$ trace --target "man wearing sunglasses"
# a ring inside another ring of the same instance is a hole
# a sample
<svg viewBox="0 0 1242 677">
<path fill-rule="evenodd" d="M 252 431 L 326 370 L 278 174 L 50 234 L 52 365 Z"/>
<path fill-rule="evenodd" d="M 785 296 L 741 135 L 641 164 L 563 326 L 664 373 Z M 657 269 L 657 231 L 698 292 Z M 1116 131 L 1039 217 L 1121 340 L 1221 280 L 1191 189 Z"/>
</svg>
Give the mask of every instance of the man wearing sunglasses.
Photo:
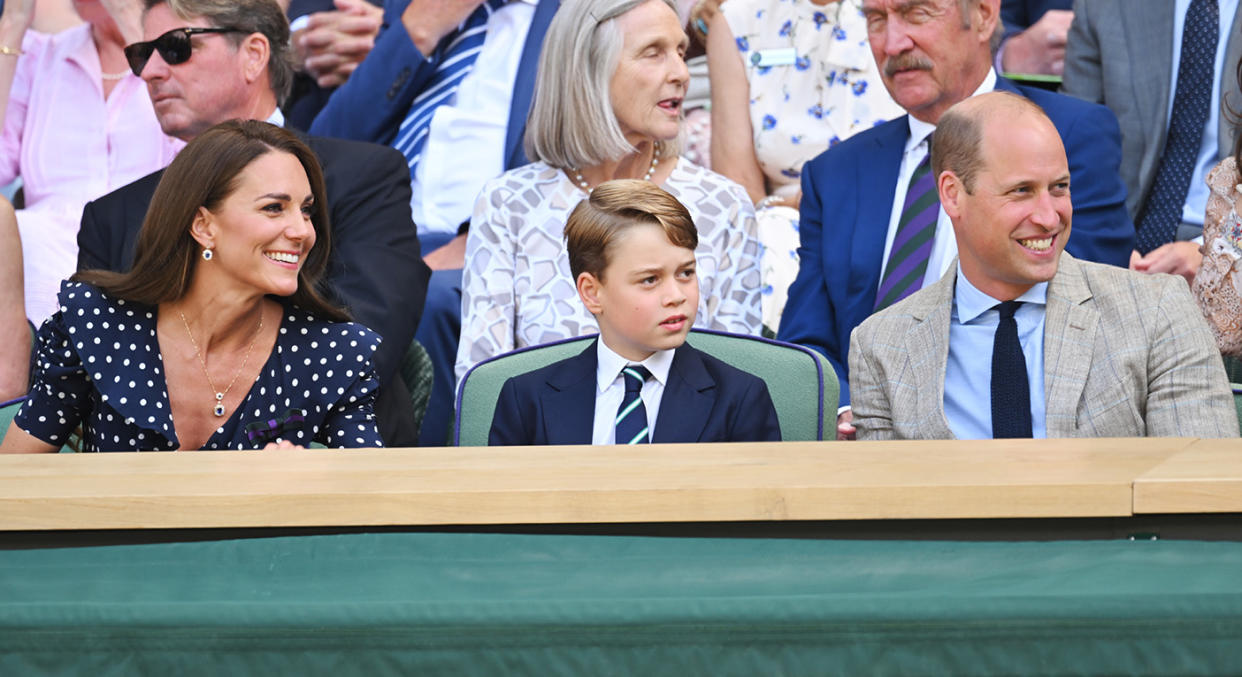
<svg viewBox="0 0 1242 677">
<path fill-rule="evenodd" d="M 381 434 L 388 446 L 413 446 L 418 439 L 413 410 L 399 369 L 421 315 L 429 277 L 409 210 L 410 186 L 402 155 L 391 148 L 366 143 L 302 136 L 319 157 L 326 182 L 333 238 L 327 281 L 336 300 L 348 307 L 355 319 L 380 333 L 384 339 L 374 361 L 382 385 L 376 409 Z M 127 46 L 126 55 L 132 70 L 145 81 L 159 122 L 166 134 L 188 141 L 214 125 L 235 118 L 264 120 L 283 126 L 284 119 L 277 105 L 288 95 L 293 76 L 287 19 L 275 0 L 146 0 L 143 18 L 143 41 Z M 162 171 L 140 179 L 86 205 L 79 235 L 78 269 L 127 270 L 132 263 L 136 238 Z"/>
</svg>

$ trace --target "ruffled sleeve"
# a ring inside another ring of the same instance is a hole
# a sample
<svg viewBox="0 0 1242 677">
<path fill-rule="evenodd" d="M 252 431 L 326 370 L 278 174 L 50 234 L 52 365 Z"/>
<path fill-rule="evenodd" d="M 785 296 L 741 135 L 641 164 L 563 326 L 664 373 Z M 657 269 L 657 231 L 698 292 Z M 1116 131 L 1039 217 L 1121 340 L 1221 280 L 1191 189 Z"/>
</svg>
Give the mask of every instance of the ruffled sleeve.
<svg viewBox="0 0 1242 677">
<path fill-rule="evenodd" d="M 94 391 L 91 376 L 84 367 L 73 340 L 73 335 L 79 332 L 75 320 L 77 314 L 64 304 L 72 302 L 80 292 L 81 285 L 66 284 L 60 294 L 61 310 L 44 322 L 37 335 L 36 364 L 28 399 L 24 404 L 14 420 L 20 428 L 42 441 L 58 446 L 62 446 L 93 406 Z"/>
<path fill-rule="evenodd" d="M 332 382 L 325 378 L 324 382 L 331 395 L 335 394 L 335 401 L 328 405 L 325 417 L 315 439 L 329 448 L 372 448 L 385 446 L 377 428 L 374 410 L 378 384 L 373 361 L 381 339 L 377 333 L 357 323 L 333 325 L 333 330 L 340 329 L 341 337 L 338 341 L 338 358 L 346 368 L 342 373 L 346 377 Z M 329 369 L 324 376 L 334 373 Z"/>
</svg>

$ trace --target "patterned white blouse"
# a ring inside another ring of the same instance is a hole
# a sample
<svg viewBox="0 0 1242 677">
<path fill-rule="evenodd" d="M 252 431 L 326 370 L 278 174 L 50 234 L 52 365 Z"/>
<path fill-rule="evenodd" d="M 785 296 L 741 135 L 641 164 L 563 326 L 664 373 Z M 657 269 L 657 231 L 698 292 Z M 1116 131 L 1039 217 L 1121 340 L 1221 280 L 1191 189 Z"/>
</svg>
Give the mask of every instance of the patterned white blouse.
<svg viewBox="0 0 1242 677">
<path fill-rule="evenodd" d="M 458 382 L 470 367 L 485 359 L 518 348 L 599 332 L 597 323 L 578 298 L 563 238 L 563 229 L 571 210 L 588 196 L 560 170 L 539 162 L 507 172 L 484 186 L 474 208 L 463 270 L 462 328 L 456 364 Z M 695 326 L 746 334 L 760 333 L 760 278 L 754 209 L 745 191 L 729 179 L 680 158 L 662 187 L 684 204 L 694 219 L 700 240 L 696 253 L 700 298 Z"/>
</svg>

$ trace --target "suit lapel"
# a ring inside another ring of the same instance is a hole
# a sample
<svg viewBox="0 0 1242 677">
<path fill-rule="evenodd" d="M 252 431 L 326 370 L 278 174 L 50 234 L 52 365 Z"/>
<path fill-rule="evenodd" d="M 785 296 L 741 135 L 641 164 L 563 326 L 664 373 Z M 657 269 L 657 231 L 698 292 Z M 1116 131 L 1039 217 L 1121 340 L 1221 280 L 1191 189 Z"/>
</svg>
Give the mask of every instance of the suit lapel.
<svg viewBox="0 0 1242 677">
<path fill-rule="evenodd" d="M 544 36 L 559 4 L 559 0 L 539 0 L 525 43 L 515 79 L 506 136 L 505 163 L 506 170 L 528 164 L 522 148 L 522 142 L 527 117 L 531 104 L 538 62 Z"/>
<path fill-rule="evenodd" d="M 596 390 L 597 355 L 596 341 L 592 341 L 587 348 L 576 356 L 563 362 L 560 368 L 548 375 L 540 409 L 542 430 L 547 434 L 547 444 L 589 444 L 593 437 Z"/>
<path fill-rule="evenodd" d="M 928 289 L 929 293 L 918 296 L 918 303 L 911 304 L 909 311 L 915 322 L 908 332 L 904 342 L 908 349 L 907 375 L 915 384 L 913 402 L 893 401 L 893 411 L 900 411 L 905 407 L 914 412 L 912 417 L 901 416 L 901 420 L 913 420 L 917 427 L 918 437 L 929 439 L 954 439 L 943 410 L 945 372 L 947 364 L 949 328 L 957 266 L 955 260 L 944 277 Z M 899 378 L 906 378 L 907 374 L 902 374 Z"/>
<path fill-rule="evenodd" d="M 1240 90 L 1234 67 L 1242 57 L 1242 39 L 1237 36 L 1242 29 L 1242 11 L 1235 11 L 1227 41 L 1226 57 L 1219 77 L 1222 83 L 1221 96 L 1222 101 L 1234 106 L 1242 99 L 1242 90 Z M 1231 154 L 1235 140 L 1234 128 L 1230 121 L 1231 116 L 1221 113 L 1218 117 L 1218 159 L 1223 159 Z"/>
<path fill-rule="evenodd" d="M 1158 149 L 1163 147 L 1167 132 L 1168 108 L 1171 92 L 1174 4 L 1174 0 L 1146 0 L 1140 10 L 1124 12 L 1116 19 L 1122 22 L 1124 39 L 1128 48 L 1131 67 L 1132 91 L 1139 93 L 1137 102 L 1142 128 Z"/>
<path fill-rule="evenodd" d="M 695 442 L 701 439 L 708 418 L 714 405 L 717 392 L 714 381 L 706 369 L 697 351 L 684 344 L 675 351 L 656 422 L 655 434 L 652 441 L 656 443 L 679 442 Z"/>
<path fill-rule="evenodd" d="M 1046 434 L 1048 438 L 1074 436 L 1077 427 L 1077 410 L 1091 365 L 1100 313 L 1087 302 L 1093 297 L 1079 264 L 1067 253 L 1063 253 L 1056 274 L 1049 285 L 1045 321 L 1045 347 L 1044 364 L 1045 380 Z"/>
<path fill-rule="evenodd" d="M 875 137 L 870 160 L 860 164 L 858 171 L 858 209 L 852 237 L 848 287 L 851 308 L 845 316 L 864 319 L 872 313 L 880 280 L 884 248 L 904 147 L 909 134 L 908 118 L 903 116 L 886 124 Z M 825 247 L 833 246 L 831 239 L 825 237 Z M 836 260 L 840 256 L 833 252 L 830 260 Z"/>
</svg>

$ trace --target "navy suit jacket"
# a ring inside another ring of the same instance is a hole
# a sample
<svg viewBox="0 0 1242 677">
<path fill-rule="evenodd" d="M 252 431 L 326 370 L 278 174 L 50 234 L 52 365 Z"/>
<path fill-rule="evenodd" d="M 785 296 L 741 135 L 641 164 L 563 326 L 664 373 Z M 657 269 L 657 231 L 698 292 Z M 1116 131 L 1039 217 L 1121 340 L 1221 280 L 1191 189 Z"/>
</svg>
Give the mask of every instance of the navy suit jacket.
<svg viewBox="0 0 1242 677">
<path fill-rule="evenodd" d="M 684 343 L 675 352 L 657 418 L 653 443 L 731 442 L 736 441 L 781 441 L 779 424 L 766 384 L 762 379 L 733 367 Z M 501 390 L 489 436 L 489 446 L 579 444 L 592 444 L 597 382 L 597 347 L 594 341 L 578 355 L 509 379 Z"/>
<path fill-rule="evenodd" d="M 414 100 L 430 82 L 437 64 L 426 59 L 414 45 L 401 21 L 401 16 L 411 0 L 386 0 L 384 24 L 371 52 L 344 84 L 337 89 L 315 119 L 309 131 L 313 134 L 391 145 Z M 504 168 L 508 170 L 529 163 L 521 146 L 533 92 L 538 61 L 544 36 L 558 6 L 558 0 L 539 0 L 524 46 L 513 88 L 506 139 Z"/>
<path fill-rule="evenodd" d="M 332 235 L 330 256 L 324 278 L 330 298 L 348 307 L 353 319 L 381 334 L 383 341 L 373 360 L 381 384 L 376 409 L 382 436 L 388 446 L 416 446 L 418 436 L 407 390 L 400 381 L 399 368 L 419 322 L 431 272 L 422 261 L 416 229 L 409 214 L 410 187 L 403 157 L 393 149 L 369 144 L 299 135 L 319 158 L 325 179 Z M 137 237 L 163 170 L 159 170 L 86 204 L 78 237 L 78 270 L 101 269 L 121 272 L 131 269 Z"/>
<path fill-rule="evenodd" d="M 826 356 L 835 368 L 841 387 L 841 404 L 849 404 L 848 360 L 850 332 L 872 313 L 883 264 L 884 247 L 902 157 L 909 130 L 906 115 L 856 135 L 809 161 L 803 169 L 800 217 L 800 270 L 790 289 L 779 332 L 779 339 L 813 348 Z M 1000 77 L 996 89 L 1022 94 L 1042 107 L 1059 131 L 1068 156 L 1073 204 L 1072 230 L 1066 249 L 1079 259 L 1127 267 L 1134 244 L 1134 227 L 1125 209 L 1126 190 L 1118 172 L 1121 158 L 1120 133 L 1116 118 L 1107 108 L 1040 89 L 1020 86 Z"/>
</svg>

